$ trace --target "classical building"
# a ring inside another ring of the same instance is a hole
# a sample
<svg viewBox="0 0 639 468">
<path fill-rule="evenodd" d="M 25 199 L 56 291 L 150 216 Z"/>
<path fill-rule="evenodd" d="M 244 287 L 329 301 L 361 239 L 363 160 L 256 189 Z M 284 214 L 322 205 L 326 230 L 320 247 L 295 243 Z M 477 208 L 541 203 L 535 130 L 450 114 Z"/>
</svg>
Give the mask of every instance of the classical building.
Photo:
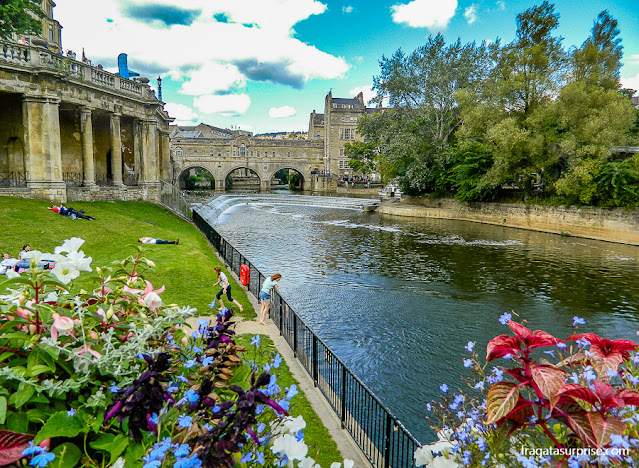
<svg viewBox="0 0 639 468">
<path fill-rule="evenodd" d="M 357 121 L 365 115 L 377 112 L 381 112 L 381 108 L 366 108 L 362 92 L 353 98 L 334 98 L 330 91 L 325 98 L 324 114 L 318 114 L 314 111 L 310 114 L 308 136 L 312 140 L 321 140 L 324 144 L 324 167 L 330 174 L 339 178 L 356 175 L 348 165 L 348 158 L 344 153 L 344 145 L 349 142 L 364 140 L 357 132 Z"/>
<path fill-rule="evenodd" d="M 0 194 L 47 199 L 58 202 L 77 200 L 157 200 L 159 179 L 172 179 L 169 151 L 169 124 L 171 120 L 145 79 L 129 80 L 57 53 L 55 49 L 32 39 L 28 45 L 10 41 L 0 41 Z M 45 1 L 46 24 L 58 24 L 52 18 L 53 1 Z M 52 37 L 60 47 L 58 30 Z"/>
</svg>

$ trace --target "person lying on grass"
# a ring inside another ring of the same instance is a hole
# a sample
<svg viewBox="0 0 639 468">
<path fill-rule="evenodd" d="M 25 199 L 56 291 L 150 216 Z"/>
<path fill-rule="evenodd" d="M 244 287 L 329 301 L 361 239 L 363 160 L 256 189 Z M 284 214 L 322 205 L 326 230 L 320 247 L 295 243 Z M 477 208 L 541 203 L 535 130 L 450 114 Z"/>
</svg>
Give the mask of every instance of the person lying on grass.
<svg viewBox="0 0 639 468">
<path fill-rule="evenodd" d="M 138 242 L 145 244 L 173 244 L 178 245 L 179 243 L 179 238 L 174 241 L 168 241 L 150 237 L 142 237 L 138 239 Z"/>
</svg>

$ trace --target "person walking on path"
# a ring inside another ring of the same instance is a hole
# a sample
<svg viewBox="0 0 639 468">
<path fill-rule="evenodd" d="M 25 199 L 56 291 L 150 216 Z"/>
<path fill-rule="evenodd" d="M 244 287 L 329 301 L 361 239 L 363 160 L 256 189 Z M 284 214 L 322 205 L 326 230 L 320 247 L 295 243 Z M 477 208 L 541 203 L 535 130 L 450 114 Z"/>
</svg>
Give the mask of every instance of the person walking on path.
<svg viewBox="0 0 639 468">
<path fill-rule="evenodd" d="M 216 286 L 217 284 L 221 284 L 222 288 L 216 295 L 216 299 L 219 300 L 221 306 L 218 310 L 223 310 L 225 306 L 221 297 L 225 293 L 229 301 L 235 304 L 239 307 L 240 312 L 244 311 L 243 310 L 243 306 L 236 300 L 232 298 L 231 291 L 231 286 L 226 275 L 221 271 L 221 267 L 215 265 L 214 270 L 217 274 L 217 282 L 212 286 Z"/>
<path fill-rule="evenodd" d="M 179 238 L 174 241 L 168 241 L 154 238 L 150 237 L 142 237 L 138 239 L 138 242 L 145 244 L 173 244 L 178 245 L 179 243 Z"/>
<path fill-rule="evenodd" d="M 267 313 L 270 309 L 270 303 L 273 287 L 279 291 L 277 283 L 281 280 L 281 275 L 278 273 L 266 278 L 263 284 L 259 294 L 259 298 L 261 302 L 260 318 L 259 323 L 263 325 L 268 325 L 265 321 Z"/>
</svg>

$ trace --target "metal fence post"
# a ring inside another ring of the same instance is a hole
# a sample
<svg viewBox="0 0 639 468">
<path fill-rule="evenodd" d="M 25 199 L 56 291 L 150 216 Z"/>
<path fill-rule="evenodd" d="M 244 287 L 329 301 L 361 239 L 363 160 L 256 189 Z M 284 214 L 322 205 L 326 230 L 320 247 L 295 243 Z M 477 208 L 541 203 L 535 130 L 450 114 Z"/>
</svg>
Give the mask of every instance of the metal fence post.
<svg viewBox="0 0 639 468">
<path fill-rule="evenodd" d="M 392 418 L 390 414 L 386 412 L 386 428 L 384 452 L 384 467 L 386 468 L 390 467 L 390 456 L 391 452 L 390 447 L 391 442 L 392 426 Z"/>
<path fill-rule="evenodd" d="M 317 386 L 318 382 L 318 339 L 317 337 L 313 332 L 312 337 L 312 365 L 313 373 L 312 377 L 314 382 L 314 386 Z"/>
<path fill-rule="evenodd" d="M 341 370 L 342 368 L 341 377 L 342 380 L 341 385 L 341 413 L 340 417 L 341 423 L 341 427 L 345 429 L 346 409 L 346 374 L 347 376 L 346 367 L 341 363 Z"/>
<path fill-rule="evenodd" d="M 296 314 L 293 313 L 293 347 L 294 355 L 297 359 L 298 355 L 298 337 L 297 322 L 297 318 Z"/>
</svg>

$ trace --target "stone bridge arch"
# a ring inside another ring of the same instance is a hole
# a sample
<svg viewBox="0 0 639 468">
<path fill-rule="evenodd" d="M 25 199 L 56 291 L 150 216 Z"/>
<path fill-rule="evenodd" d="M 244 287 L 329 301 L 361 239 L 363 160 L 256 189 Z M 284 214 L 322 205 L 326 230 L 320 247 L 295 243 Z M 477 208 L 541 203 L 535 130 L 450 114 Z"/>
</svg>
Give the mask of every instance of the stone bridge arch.
<svg viewBox="0 0 639 468">
<path fill-rule="evenodd" d="M 182 169 L 181 169 L 176 178 L 175 182 L 178 187 L 183 190 L 201 190 L 205 189 L 212 190 L 216 189 L 215 181 L 215 177 L 211 170 L 203 165 L 191 165 Z"/>
</svg>

